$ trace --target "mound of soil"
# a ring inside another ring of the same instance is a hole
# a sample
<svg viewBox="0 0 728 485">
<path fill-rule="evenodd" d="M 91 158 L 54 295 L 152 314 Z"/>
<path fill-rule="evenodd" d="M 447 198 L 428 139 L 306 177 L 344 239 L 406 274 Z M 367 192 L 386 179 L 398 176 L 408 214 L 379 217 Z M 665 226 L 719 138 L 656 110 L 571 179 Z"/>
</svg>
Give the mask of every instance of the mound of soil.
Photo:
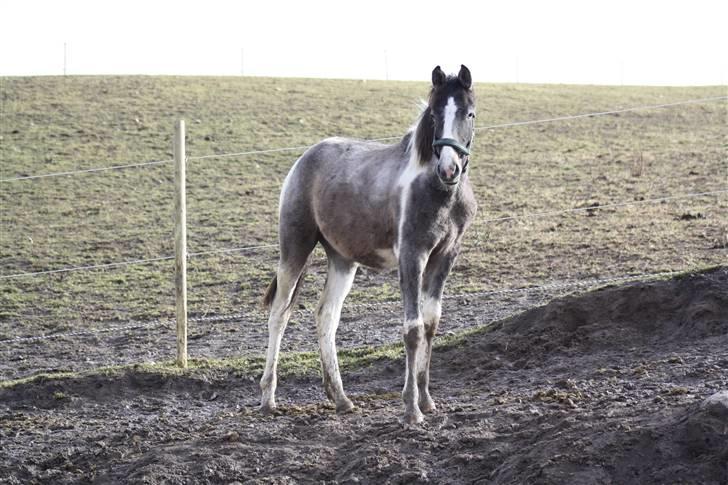
<svg viewBox="0 0 728 485">
<path fill-rule="evenodd" d="M 477 356 L 484 351 L 496 350 L 513 357 L 519 366 L 538 366 L 549 365 L 552 359 L 563 359 L 563 354 L 581 355 L 587 353 L 596 355 L 606 352 L 632 351 L 638 353 L 646 349 L 677 349 L 694 341 L 724 337 L 728 334 L 728 271 L 724 268 L 703 273 L 683 276 L 667 281 L 657 281 L 605 288 L 582 295 L 575 295 L 557 299 L 544 306 L 529 310 L 494 325 L 499 330 L 484 337 L 480 337 L 468 347 L 468 354 Z M 474 362 L 470 357 L 464 362 L 469 365 Z"/>
<path fill-rule="evenodd" d="M 0 390 L 0 481 L 7 483 L 291 483 L 310 481 L 381 483 L 728 483 L 728 267 L 665 281 L 635 283 L 562 298 L 469 335 L 460 344 L 437 348 L 433 358 L 432 393 L 439 407 L 420 427 L 400 424 L 403 362 L 383 360 L 344 375 L 344 384 L 358 408 L 354 414 L 337 416 L 325 398 L 317 375 L 280 379 L 279 387 L 280 414 L 266 417 L 257 414 L 257 376 L 236 375 L 234 371 L 197 371 L 179 377 L 130 371 L 120 375 L 39 381 Z M 448 318 L 462 318 L 473 311 L 472 307 L 448 313 Z"/>
</svg>

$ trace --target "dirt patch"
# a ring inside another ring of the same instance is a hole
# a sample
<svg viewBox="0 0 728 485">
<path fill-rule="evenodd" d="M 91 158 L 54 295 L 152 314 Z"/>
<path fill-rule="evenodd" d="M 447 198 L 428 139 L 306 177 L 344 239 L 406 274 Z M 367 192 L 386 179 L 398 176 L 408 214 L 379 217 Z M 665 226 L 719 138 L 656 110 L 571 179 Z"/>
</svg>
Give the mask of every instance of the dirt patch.
<svg viewBox="0 0 728 485">
<path fill-rule="evenodd" d="M 420 427 L 400 424 L 403 362 L 386 360 L 344 374 L 345 385 L 358 409 L 353 415 L 337 416 L 326 401 L 317 375 L 282 378 L 279 386 L 280 415 L 264 417 L 257 414 L 257 376 L 241 375 L 234 370 L 199 370 L 182 377 L 132 371 L 119 375 L 38 381 L 0 390 L 0 480 L 6 483 L 200 483 L 329 481 L 387 483 L 727 483 L 728 474 L 728 267 L 666 281 L 630 284 L 558 299 L 465 337 L 458 344 L 438 348 L 433 361 L 433 395 L 440 406 Z"/>
</svg>

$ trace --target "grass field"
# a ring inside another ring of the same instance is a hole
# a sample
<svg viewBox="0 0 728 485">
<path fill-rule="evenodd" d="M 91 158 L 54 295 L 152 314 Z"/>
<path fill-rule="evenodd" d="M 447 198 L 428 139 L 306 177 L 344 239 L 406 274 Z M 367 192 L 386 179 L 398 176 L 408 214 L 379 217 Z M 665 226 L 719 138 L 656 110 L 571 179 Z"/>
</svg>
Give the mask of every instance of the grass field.
<svg viewBox="0 0 728 485">
<path fill-rule="evenodd" d="M 728 156 L 727 102 L 720 101 L 517 127 L 481 130 L 476 137 L 471 174 L 479 204 L 478 220 L 467 236 L 465 246 L 446 291 L 451 294 L 564 280 L 698 268 L 727 262 L 728 252 L 728 196 L 724 194 L 615 208 L 495 222 L 485 220 L 506 216 L 728 189 Z M 185 119 L 188 126 L 188 156 L 197 156 L 311 144 L 330 135 L 373 138 L 403 134 L 417 115 L 417 100 L 427 95 L 427 83 L 245 78 L 112 77 L 47 77 L 39 78 L 1 78 L 0 179 L 171 158 L 174 120 Z M 170 163 L 141 168 L 0 183 L 0 275 L 166 256 L 173 254 L 173 167 Z M 117 268 L 0 280 L 0 339 L 19 332 L 28 335 L 83 328 L 91 322 L 172 317 L 174 301 L 172 261 Z M 189 252 L 276 243 L 278 186 L 300 151 L 190 161 L 188 168 Z M 672 88 L 510 85 L 476 85 L 479 126 L 726 95 L 726 87 Z M 189 306 L 191 315 L 252 312 L 276 265 L 276 249 L 191 258 L 189 266 Z M 349 301 L 373 303 L 398 299 L 397 276 L 360 271 Z M 324 277 L 322 255 L 316 255 L 301 303 L 312 308 Z"/>
</svg>

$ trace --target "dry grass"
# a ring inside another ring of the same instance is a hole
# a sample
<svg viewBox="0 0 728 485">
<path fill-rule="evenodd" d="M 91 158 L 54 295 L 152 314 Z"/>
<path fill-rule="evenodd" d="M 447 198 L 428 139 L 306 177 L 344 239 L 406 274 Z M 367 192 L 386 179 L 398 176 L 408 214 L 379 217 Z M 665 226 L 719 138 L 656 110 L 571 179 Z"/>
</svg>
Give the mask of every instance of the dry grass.
<svg viewBox="0 0 728 485">
<path fill-rule="evenodd" d="M 481 131 L 477 136 L 471 168 L 480 210 L 448 287 L 449 294 L 535 282 L 685 269 L 725 263 L 728 253 L 728 196 L 722 195 L 495 223 L 482 222 L 496 217 L 653 198 L 668 195 L 724 189 L 728 186 L 726 101 L 552 123 Z M 416 115 L 416 101 L 427 94 L 426 83 L 244 78 L 107 77 L 1 78 L 0 178 L 170 158 L 174 120 L 184 117 L 188 124 L 188 153 L 192 156 L 309 144 L 330 135 L 370 138 L 403 134 Z M 172 255 L 172 165 L 152 167 L 0 184 L 0 272 L 5 274 Z M 61 329 L 81 329 L 101 321 L 173 315 L 172 262 L 0 281 L 0 322 L 35 333 Z M 191 252 L 275 242 L 278 186 L 298 152 L 190 161 L 188 196 L 189 248 Z M 684 88 L 505 85 L 477 85 L 479 126 L 722 95 L 726 87 Z M 192 314 L 251 311 L 276 266 L 276 250 L 263 250 L 249 253 L 195 258 L 190 262 L 190 309 Z M 350 300 L 373 302 L 398 298 L 396 276 L 361 271 Z M 320 253 L 314 260 L 302 302 L 312 304 L 324 277 Z"/>
</svg>

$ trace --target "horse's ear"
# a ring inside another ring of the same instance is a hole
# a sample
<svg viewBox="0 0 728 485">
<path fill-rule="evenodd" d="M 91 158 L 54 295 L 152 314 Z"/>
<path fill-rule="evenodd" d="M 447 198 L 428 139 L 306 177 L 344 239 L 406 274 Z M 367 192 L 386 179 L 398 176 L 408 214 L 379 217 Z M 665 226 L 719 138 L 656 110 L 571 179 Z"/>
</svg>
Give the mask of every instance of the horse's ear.
<svg viewBox="0 0 728 485">
<path fill-rule="evenodd" d="M 438 87 L 444 85 L 446 81 L 446 77 L 445 73 L 441 69 L 439 65 L 434 68 L 432 72 L 432 82 L 434 87 Z"/>
<path fill-rule="evenodd" d="M 458 79 L 461 85 L 466 89 L 471 89 L 472 85 L 472 79 L 470 71 L 465 65 L 461 65 L 461 67 L 458 75 Z"/>
</svg>

